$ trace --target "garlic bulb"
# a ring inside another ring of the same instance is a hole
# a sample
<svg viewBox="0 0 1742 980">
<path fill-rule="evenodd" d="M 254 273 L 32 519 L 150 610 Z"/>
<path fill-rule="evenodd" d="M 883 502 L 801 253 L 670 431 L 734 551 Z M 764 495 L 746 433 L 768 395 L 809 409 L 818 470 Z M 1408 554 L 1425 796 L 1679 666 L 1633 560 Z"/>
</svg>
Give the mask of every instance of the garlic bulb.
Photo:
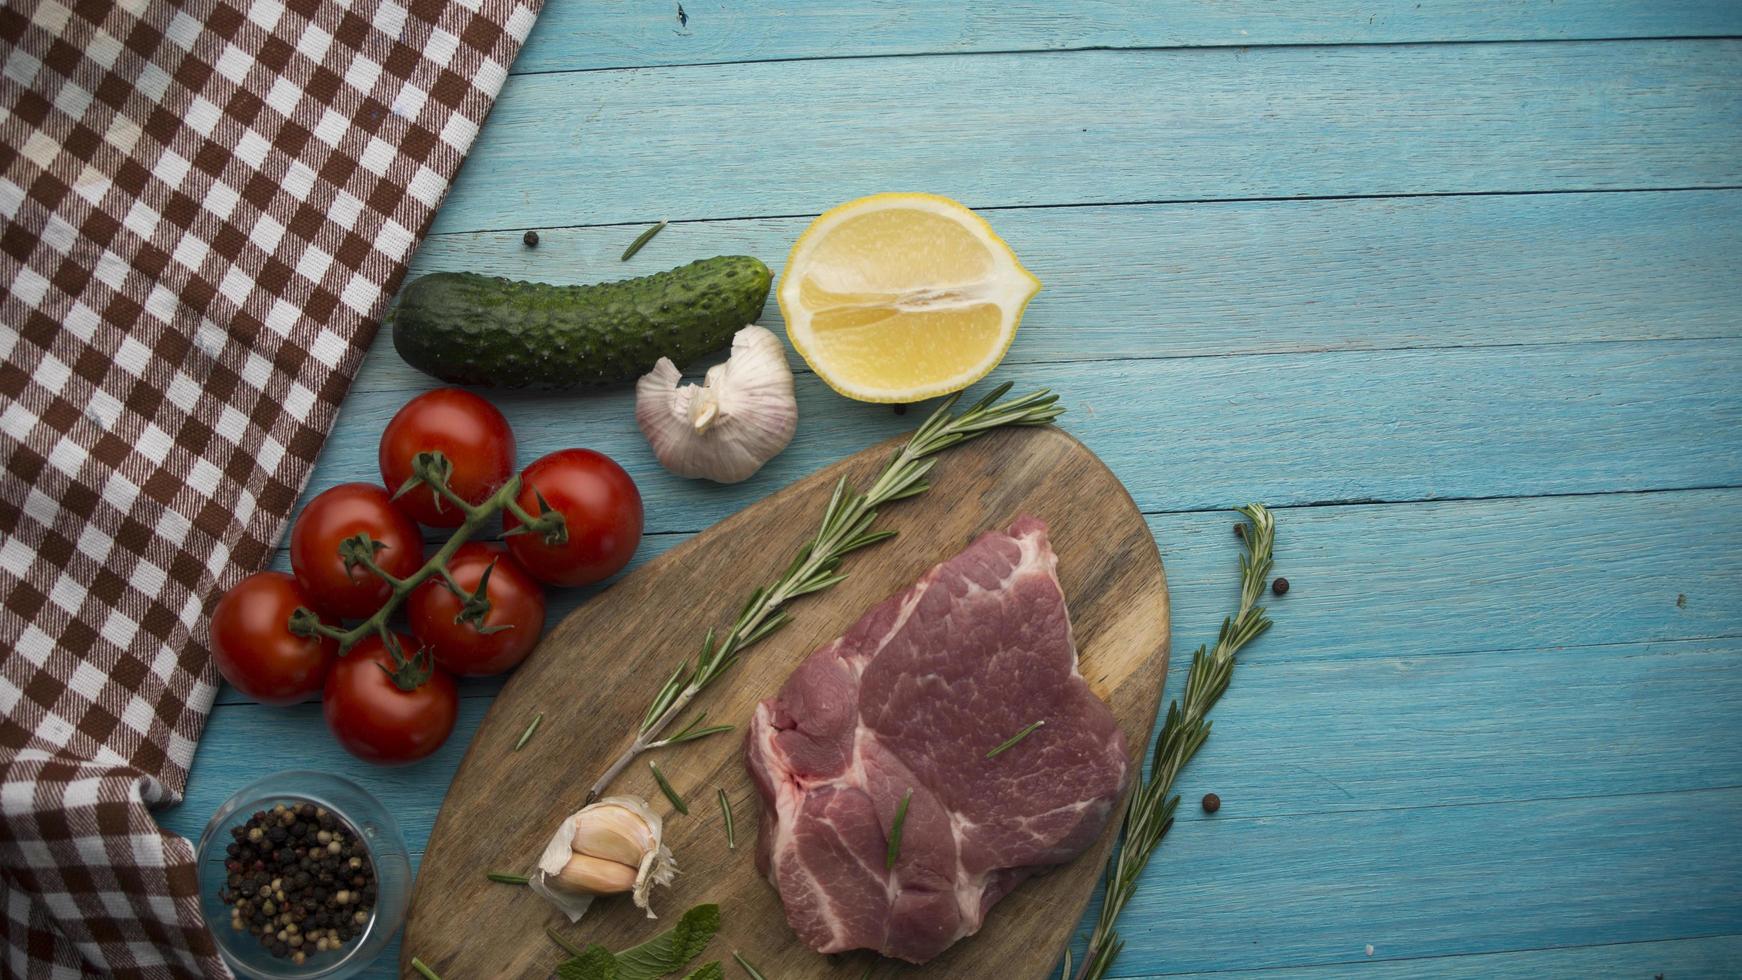
<svg viewBox="0 0 1742 980">
<path fill-rule="evenodd" d="M 528 885 L 562 911 L 572 923 L 580 919 L 597 896 L 632 893 L 635 904 L 654 918 L 648 897 L 653 885 L 668 885 L 678 871 L 670 849 L 663 844 L 663 819 L 638 797 L 607 797 L 568 816 L 556 830 L 539 861 Z"/>
<path fill-rule="evenodd" d="M 678 385 L 682 375 L 671 361 L 663 357 L 637 384 L 636 420 L 661 464 L 679 476 L 731 483 L 743 481 L 789 444 L 797 427 L 797 409 L 792 376 L 781 340 L 765 328 L 749 325 L 736 332 L 728 361 L 708 369 L 703 385 Z"/>
</svg>

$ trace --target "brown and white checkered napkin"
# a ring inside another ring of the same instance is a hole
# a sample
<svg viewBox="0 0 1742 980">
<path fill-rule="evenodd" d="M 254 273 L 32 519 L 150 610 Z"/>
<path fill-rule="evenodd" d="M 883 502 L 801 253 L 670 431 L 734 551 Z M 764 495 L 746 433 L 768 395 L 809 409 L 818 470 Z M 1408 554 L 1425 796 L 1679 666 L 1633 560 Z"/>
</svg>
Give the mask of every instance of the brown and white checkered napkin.
<svg viewBox="0 0 1742 980">
<path fill-rule="evenodd" d="M 146 807 L 179 799 L 217 682 L 205 645 L 203 615 L 222 590 L 267 562 L 385 305 L 532 25 L 540 0 L 15 0 L 0 4 L 0 545 L 0 974 L 19 977 L 227 975 L 201 922 L 190 843 L 159 831 Z"/>
</svg>

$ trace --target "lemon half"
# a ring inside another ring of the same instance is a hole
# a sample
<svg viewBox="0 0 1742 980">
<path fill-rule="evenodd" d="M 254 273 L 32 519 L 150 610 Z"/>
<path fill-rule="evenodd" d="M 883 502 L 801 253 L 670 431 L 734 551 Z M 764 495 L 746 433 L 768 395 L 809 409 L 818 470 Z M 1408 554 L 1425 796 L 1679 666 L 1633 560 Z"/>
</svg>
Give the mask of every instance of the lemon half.
<svg viewBox="0 0 1742 980">
<path fill-rule="evenodd" d="M 850 201 L 819 216 L 796 241 L 781 279 L 778 300 L 792 344 L 819 376 L 839 393 L 861 401 L 908 403 L 960 390 L 985 376 L 1002 359 L 1014 337 L 1026 305 L 1042 286 L 986 221 L 955 200 L 923 193 L 884 193 Z"/>
</svg>

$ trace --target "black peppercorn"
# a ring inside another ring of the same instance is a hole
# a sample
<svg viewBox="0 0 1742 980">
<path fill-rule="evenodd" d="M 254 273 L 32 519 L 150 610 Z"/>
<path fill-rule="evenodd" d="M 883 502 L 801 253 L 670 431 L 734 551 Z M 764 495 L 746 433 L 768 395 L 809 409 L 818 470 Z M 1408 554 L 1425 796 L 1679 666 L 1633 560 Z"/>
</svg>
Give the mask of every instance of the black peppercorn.
<svg viewBox="0 0 1742 980">
<path fill-rule="evenodd" d="M 373 867 L 356 831 L 322 808 L 306 802 L 292 802 L 261 811 L 230 833 L 234 843 L 227 846 L 226 877 L 217 897 L 232 908 L 231 928 L 252 933 L 273 956 L 295 958 L 342 948 L 343 943 L 359 934 L 372 916 L 376 893 Z"/>
<path fill-rule="evenodd" d="M 540 239 L 538 233 L 533 230 L 527 230 L 523 236 L 523 242 L 526 247 L 532 248 L 538 246 Z"/>
<path fill-rule="evenodd" d="M 1205 795 L 1202 799 L 1201 804 L 1204 812 L 1212 814 L 1216 813 L 1220 809 L 1221 801 L 1217 794 L 1211 793 Z"/>
<path fill-rule="evenodd" d="M 1290 586 L 1287 578 L 1278 577 L 1272 583 L 1272 591 L 1274 595 L 1279 597 L 1285 595 L 1289 590 Z"/>
<path fill-rule="evenodd" d="M 1244 539 L 1245 534 L 1244 527 L 1244 523 L 1235 523 L 1233 526 L 1233 532 L 1236 537 Z"/>
</svg>

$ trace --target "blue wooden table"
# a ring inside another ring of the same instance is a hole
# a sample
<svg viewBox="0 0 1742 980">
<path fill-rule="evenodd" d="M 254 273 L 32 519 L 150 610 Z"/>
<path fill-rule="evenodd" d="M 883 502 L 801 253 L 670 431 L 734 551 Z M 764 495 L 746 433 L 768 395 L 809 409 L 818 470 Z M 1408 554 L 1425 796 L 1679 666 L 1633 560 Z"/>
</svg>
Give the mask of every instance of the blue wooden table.
<svg viewBox="0 0 1742 980">
<path fill-rule="evenodd" d="M 564 283 L 619 278 L 718 253 L 751 252 L 777 268 L 810 215 L 863 193 L 910 188 L 948 194 L 982 211 L 1045 284 L 996 379 L 1055 388 L 1069 409 L 1062 424 L 1110 463 L 1149 517 L 1173 586 L 1176 696 L 1189 650 L 1213 635 L 1237 582 L 1229 506 L 1256 499 L 1279 509 L 1278 571 L 1294 584 L 1218 710 L 1214 736 L 1179 786 L 1188 801 L 1121 926 L 1128 944 L 1115 976 L 1732 976 L 1742 973 L 1742 47 L 1742 5 L 1724 0 L 1474 0 L 1161 3 L 1141 0 L 551 0 L 412 270 L 468 269 Z M 915 418 L 843 400 L 801 372 L 801 429 L 791 448 L 749 483 L 727 489 L 675 480 L 654 463 L 632 421 L 632 395 L 502 398 L 526 459 L 576 443 L 609 452 L 638 479 L 648 506 L 642 561 L 813 469 L 910 427 Z M 393 806 L 419 855 L 446 787 L 496 685 L 467 684 L 456 737 L 428 762 L 381 770 L 346 757 L 323 732 L 318 706 L 266 709 L 226 689 L 200 746 L 186 801 L 164 822 L 194 836 L 220 799 L 287 760 L 358 776 Z M 370 354 L 309 488 L 376 478 L 375 441 L 387 417 L 431 381 L 404 366 L 383 337 Z M 629 267 L 616 258 L 641 225 L 673 220 Z M 1210 818 L 1194 802 L 1212 790 L 1224 803 Z"/>
</svg>

